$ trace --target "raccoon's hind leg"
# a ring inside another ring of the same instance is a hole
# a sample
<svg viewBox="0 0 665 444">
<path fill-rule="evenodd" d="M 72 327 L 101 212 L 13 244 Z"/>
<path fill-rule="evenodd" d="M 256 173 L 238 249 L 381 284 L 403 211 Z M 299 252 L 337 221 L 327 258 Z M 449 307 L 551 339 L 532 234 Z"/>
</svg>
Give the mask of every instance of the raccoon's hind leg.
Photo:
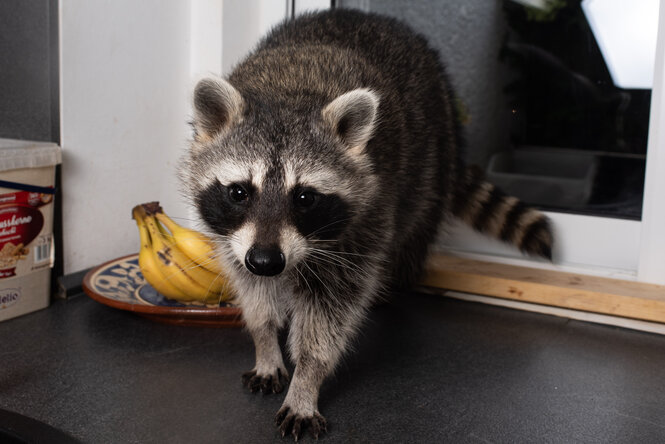
<svg viewBox="0 0 665 444">
<path fill-rule="evenodd" d="M 255 367 L 242 375 L 242 383 L 253 392 L 260 390 L 265 394 L 282 392 L 289 381 L 289 374 L 285 367 L 278 339 L 278 332 L 283 325 L 286 317 L 282 306 L 277 299 L 278 295 L 277 290 L 274 285 L 256 285 L 250 290 L 240 294 L 239 300 L 246 326 L 252 337 L 255 345 L 256 363 Z"/>
</svg>

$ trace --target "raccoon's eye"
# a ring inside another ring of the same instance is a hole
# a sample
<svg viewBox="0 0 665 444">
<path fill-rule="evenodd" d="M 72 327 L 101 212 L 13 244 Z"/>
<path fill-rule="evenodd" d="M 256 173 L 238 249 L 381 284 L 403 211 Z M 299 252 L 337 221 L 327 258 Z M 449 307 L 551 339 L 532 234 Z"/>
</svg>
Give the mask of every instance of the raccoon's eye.
<svg viewBox="0 0 665 444">
<path fill-rule="evenodd" d="M 295 193 L 294 202 L 297 207 L 302 208 L 308 208 L 313 206 L 317 202 L 319 198 L 319 194 L 315 192 L 306 190 Z"/>
<path fill-rule="evenodd" d="M 236 184 L 229 185 L 228 192 L 231 200 L 237 203 L 241 203 L 245 202 L 248 198 L 248 194 L 246 190 L 240 185 Z"/>
</svg>

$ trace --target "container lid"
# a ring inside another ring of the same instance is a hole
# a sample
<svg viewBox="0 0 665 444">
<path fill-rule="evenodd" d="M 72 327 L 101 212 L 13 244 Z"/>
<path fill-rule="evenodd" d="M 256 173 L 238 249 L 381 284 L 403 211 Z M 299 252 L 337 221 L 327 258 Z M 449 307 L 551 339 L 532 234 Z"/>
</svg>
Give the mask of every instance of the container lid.
<svg viewBox="0 0 665 444">
<path fill-rule="evenodd" d="M 62 159 L 61 148 L 54 143 L 29 141 L 0 138 L 0 171 L 4 171 L 25 168 L 36 168 L 55 165 L 61 163 Z"/>
</svg>

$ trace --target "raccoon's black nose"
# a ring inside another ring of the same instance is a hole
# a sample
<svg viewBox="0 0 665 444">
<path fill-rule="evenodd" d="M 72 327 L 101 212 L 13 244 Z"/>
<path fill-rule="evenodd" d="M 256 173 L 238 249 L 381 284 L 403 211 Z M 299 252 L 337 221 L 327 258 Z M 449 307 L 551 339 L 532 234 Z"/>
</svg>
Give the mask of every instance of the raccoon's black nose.
<svg viewBox="0 0 665 444">
<path fill-rule="evenodd" d="M 285 267 L 285 258 L 279 247 L 262 247 L 254 246 L 246 253 L 245 264 L 246 266 L 252 273 L 263 276 L 273 276 L 282 272 Z"/>
</svg>

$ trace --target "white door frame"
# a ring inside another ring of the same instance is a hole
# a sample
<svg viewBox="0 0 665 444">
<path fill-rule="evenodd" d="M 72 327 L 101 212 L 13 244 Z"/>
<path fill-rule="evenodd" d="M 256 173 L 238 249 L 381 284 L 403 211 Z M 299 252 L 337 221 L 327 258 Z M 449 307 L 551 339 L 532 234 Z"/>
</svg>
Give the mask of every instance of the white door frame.
<svg viewBox="0 0 665 444">
<path fill-rule="evenodd" d="M 641 244 L 637 277 L 639 281 L 661 284 L 665 284 L 665 135 L 663 131 L 665 127 L 665 8 L 663 2 L 660 2 L 658 34 L 656 52 L 654 79 L 651 100 L 651 108 L 643 206 L 643 210 L 641 226 Z"/>
</svg>

